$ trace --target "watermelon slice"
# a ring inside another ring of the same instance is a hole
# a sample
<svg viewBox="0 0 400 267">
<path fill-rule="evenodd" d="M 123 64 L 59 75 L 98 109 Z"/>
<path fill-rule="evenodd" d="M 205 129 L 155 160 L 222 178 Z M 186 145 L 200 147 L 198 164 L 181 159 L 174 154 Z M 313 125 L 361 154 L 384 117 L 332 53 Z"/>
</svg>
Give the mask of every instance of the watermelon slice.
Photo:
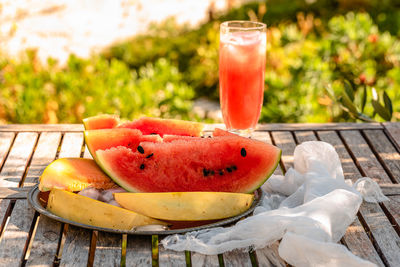
<svg viewBox="0 0 400 267">
<path fill-rule="evenodd" d="M 177 139 L 169 138 L 169 142 L 156 143 L 146 142 L 140 142 L 141 151 L 135 150 L 121 146 L 105 150 L 97 150 L 96 155 L 99 165 L 114 181 L 127 190 L 133 192 L 176 192 L 199 191 L 214 191 L 227 192 L 250 193 L 260 187 L 276 168 L 280 160 L 281 149 L 263 142 L 228 134 L 224 136 L 218 136 L 211 138 L 187 138 Z"/>
<path fill-rule="evenodd" d="M 119 117 L 116 115 L 102 114 L 104 115 L 100 115 L 83 119 L 83 123 L 86 131 L 87 130 L 104 129 L 108 129 L 113 128 L 117 126 L 119 122 Z"/>
<path fill-rule="evenodd" d="M 126 128 L 137 129 L 141 131 L 145 135 L 155 134 L 159 134 L 161 137 L 165 134 L 173 135 L 192 136 L 201 136 L 203 128 L 203 124 L 195 122 L 171 119 L 164 119 L 148 117 L 142 117 L 142 118 L 129 122 L 124 123 L 118 126 L 120 128 Z"/>
<path fill-rule="evenodd" d="M 138 129 L 119 128 L 113 129 L 102 129 L 85 131 L 84 134 L 85 138 L 85 142 L 93 158 L 97 160 L 95 151 L 100 149 L 104 150 L 113 147 L 122 146 L 127 147 L 133 150 L 136 150 L 139 144 L 144 141 L 151 142 L 162 142 L 161 136 L 157 135 L 143 135 Z"/>
</svg>

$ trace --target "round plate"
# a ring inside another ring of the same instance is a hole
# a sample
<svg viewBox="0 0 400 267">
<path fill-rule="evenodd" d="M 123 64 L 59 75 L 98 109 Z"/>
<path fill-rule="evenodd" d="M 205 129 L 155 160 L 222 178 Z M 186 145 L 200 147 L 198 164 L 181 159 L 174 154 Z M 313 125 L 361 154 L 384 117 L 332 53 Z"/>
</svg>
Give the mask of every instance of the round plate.
<svg viewBox="0 0 400 267">
<path fill-rule="evenodd" d="M 174 223 L 176 223 L 175 227 L 176 229 L 165 230 L 159 231 L 154 231 L 140 230 L 140 228 L 137 230 L 119 230 L 108 228 L 98 227 L 80 223 L 63 218 L 56 215 L 52 213 L 45 209 L 39 199 L 39 194 L 40 192 L 37 185 L 31 189 L 28 194 L 28 201 L 33 208 L 41 214 L 58 221 L 80 227 L 94 230 L 115 233 L 121 234 L 142 235 L 162 235 L 179 234 L 213 227 L 217 227 L 226 225 L 231 224 L 249 215 L 254 211 L 255 207 L 259 205 L 263 195 L 261 188 L 254 192 L 255 197 L 253 202 L 250 208 L 246 211 L 236 216 L 216 221 L 208 222 L 195 222 L 198 223 L 203 223 L 205 224 L 194 226 L 189 226 L 177 222 L 172 222 L 172 227 L 174 227 Z"/>
</svg>

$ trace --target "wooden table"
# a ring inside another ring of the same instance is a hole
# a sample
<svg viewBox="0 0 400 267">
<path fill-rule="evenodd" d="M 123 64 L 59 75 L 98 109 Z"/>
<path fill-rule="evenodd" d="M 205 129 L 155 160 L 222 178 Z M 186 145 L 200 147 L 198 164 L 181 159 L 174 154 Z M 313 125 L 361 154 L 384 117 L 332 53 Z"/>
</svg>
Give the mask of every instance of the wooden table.
<svg viewBox="0 0 400 267">
<path fill-rule="evenodd" d="M 269 266 L 286 266 L 285 262 L 279 258 L 277 251 L 278 244 L 249 253 L 235 251 L 216 256 L 207 256 L 192 252 L 180 253 L 166 250 L 157 244 L 162 236 L 133 236 L 119 235 L 87 230 L 63 224 L 40 215 L 31 208 L 26 199 L 26 192 L 38 182 L 38 178 L 46 166 L 56 158 L 69 157 L 91 157 L 84 145 L 82 125 L 7 125 L 0 128 L 0 266 L 41 265 L 54 265 L 82 266 L 86 265 L 103 266 L 123 265 L 132 266 L 144 266 L 159 263 L 160 266 L 184 266 L 188 264 L 195 266 Z M 400 169 L 400 123 L 368 124 L 341 123 L 339 124 L 277 124 L 261 125 L 255 134 L 255 138 L 277 145 L 283 150 L 281 166 L 275 173 L 282 173 L 292 165 L 294 147 L 299 143 L 310 140 L 321 140 L 333 144 L 341 159 L 346 178 L 354 181 L 361 176 L 369 176 L 379 183 L 390 201 L 378 204 L 362 203 L 357 219 L 348 229 L 341 242 L 355 254 L 380 266 L 400 266 Z M 207 125 L 209 131 L 216 125 Z"/>
</svg>

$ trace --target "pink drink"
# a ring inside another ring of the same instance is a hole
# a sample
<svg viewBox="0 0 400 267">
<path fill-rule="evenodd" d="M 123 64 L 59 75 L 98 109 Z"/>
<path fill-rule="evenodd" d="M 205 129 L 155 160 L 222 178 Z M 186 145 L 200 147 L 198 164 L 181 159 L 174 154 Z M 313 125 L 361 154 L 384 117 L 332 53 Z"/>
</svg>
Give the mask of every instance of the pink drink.
<svg viewBox="0 0 400 267">
<path fill-rule="evenodd" d="M 263 101 L 264 82 L 266 47 L 266 41 L 265 24 L 257 23 L 258 29 L 260 25 L 264 25 L 263 30 L 249 30 L 227 31 L 223 30 L 223 23 L 221 27 L 219 58 L 220 99 L 221 108 L 225 124 L 228 130 L 251 130 L 255 128 L 259 118 Z M 230 22 L 234 24 L 240 22 Z M 252 22 L 245 22 L 248 24 Z M 238 27 L 231 27 L 235 29 Z"/>
</svg>

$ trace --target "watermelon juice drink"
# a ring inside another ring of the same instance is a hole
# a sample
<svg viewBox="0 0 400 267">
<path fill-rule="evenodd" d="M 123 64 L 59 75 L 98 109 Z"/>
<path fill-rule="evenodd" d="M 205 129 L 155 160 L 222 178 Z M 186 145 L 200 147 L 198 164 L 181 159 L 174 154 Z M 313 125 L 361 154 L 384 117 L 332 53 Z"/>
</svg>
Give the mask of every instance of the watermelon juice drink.
<svg viewBox="0 0 400 267">
<path fill-rule="evenodd" d="M 226 126 L 229 131 L 238 132 L 246 131 L 251 133 L 255 128 L 259 118 L 263 101 L 265 64 L 266 56 L 266 25 L 262 23 L 251 22 L 247 21 L 232 21 L 222 23 L 220 27 L 219 69 L 220 91 L 220 102 L 223 118 Z"/>
</svg>

